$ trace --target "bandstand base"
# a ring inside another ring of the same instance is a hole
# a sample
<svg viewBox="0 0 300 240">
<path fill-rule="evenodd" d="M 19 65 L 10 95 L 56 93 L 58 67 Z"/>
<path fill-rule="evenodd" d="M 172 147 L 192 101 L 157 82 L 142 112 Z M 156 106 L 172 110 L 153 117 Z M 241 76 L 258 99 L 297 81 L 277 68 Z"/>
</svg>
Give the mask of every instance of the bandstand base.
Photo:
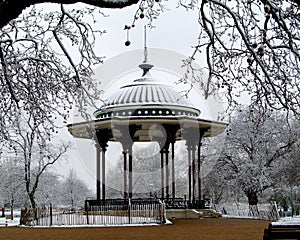
<svg viewBox="0 0 300 240">
<path fill-rule="evenodd" d="M 212 209 L 203 209 L 199 210 L 193 209 L 167 209 L 166 212 L 166 218 L 171 220 L 174 219 L 190 219 L 209 218 L 221 218 L 222 216 L 221 214 Z"/>
</svg>

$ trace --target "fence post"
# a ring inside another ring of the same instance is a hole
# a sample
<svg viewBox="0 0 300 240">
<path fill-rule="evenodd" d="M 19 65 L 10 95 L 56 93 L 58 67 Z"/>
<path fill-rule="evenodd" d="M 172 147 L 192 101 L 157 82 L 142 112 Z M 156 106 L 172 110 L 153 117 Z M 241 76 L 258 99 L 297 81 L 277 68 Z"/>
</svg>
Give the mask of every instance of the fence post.
<svg viewBox="0 0 300 240">
<path fill-rule="evenodd" d="M 163 224 L 167 223 L 166 222 L 166 216 L 165 209 L 165 205 L 164 201 L 159 200 L 159 202 L 158 200 L 159 207 L 160 223 Z"/>
<path fill-rule="evenodd" d="M 50 212 L 50 226 L 54 225 L 53 224 L 53 214 L 52 209 L 53 211 L 52 206 L 52 205 L 50 202 L 50 210 L 49 208 Z"/>
<path fill-rule="evenodd" d="M 34 209 L 33 207 L 33 211 L 34 217 L 35 225 L 39 225 L 38 216 L 38 210 L 36 206 Z"/>
<path fill-rule="evenodd" d="M 131 223 L 131 198 L 129 198 L 128 201 L 128 221 L 130 225 Z"/>
<path fill-rule="evenodd" d="M 162 203 L 163 215 L 163 224 L 167 223 L 166 222 L 166 212 L 165 203 L 164 199 Z"/>
<path fill-rule="evenodd" d="M 86 212 L 87 223 L 89 226 L 89 212 L 88 214 L 89 210 L 89 204 L 90 203 L 86 202 L 86 208 L 85 206 Z"/>
</svg>

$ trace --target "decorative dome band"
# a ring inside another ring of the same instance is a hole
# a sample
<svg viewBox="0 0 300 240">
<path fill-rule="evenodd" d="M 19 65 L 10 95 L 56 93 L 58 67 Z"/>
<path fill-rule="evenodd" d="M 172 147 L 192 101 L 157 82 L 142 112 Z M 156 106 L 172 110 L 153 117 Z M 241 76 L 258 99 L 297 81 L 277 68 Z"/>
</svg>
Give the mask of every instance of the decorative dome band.
<svg viewBox="0 0 300 240">
<path fill-rule="evenodd" d="M 145 105 L 141 106 L 131 106 L 116 108 L 108 108 L 110 109 L 96 111 L 94 114 L 97 119 L 103 119 L 117 117 L 143 117 L 147 116 L 160 117 L 160 116 L 165 117 L 184 116 L 193 117 L 198 117 L 200 113 L 201 112 L 197 109 L 189 107 L 180 106 L 166 105 Z"/>
</svg>

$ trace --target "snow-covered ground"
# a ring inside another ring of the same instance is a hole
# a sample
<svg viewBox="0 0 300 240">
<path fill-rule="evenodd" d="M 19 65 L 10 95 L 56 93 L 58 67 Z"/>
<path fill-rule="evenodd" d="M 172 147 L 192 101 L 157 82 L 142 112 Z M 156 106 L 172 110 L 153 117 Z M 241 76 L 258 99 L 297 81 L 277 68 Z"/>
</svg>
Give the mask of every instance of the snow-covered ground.
<svg viewBox="0 0 300 240">
<path fill-rule="evenodd" d="M 285 223 L 289 222 L 294 223 L 299 223 L 300 225 L 300 216 L 296 216 L 292 217 L 282 217 L 276 222 L 285 222 Z M 253 217 L 248 216 L 244 216 L 232 215 L 222 215 L 223 218 L 229 218 L 233 219 L 231 218 L 247 219 L 258 219 Z"/>
<path fill-rule="evenodd" d="M 52 228 L 65 227 L 63 228 L 70 227 L 113 227 L 120 226 L 124 227 L 129 226 L 151 226 L 160 225 L 157 223 L 147 223 L 127 224 L 123 224 L 123 222 L 122 220 L 122 224 L 101 224 L 103 225 L 96 224 L 92 224 L 86 225 L 88 224 L 78 225 L 53 225 L 51 226 Z M 0 217 L 0 227 L 19 226 L 20 224 L 20 211 L 14 211 L 14 217 L 12 221 L 10 218 L 10 212 L 5 212 L 6 217 Z M 33 227 L 40 228 L 47 228 L 50 226 L 35 226 Z M 104 220 L 105 223 L 109 223 L 110 222 L 109 219 L 111 216 L 107 216 L 107 221 Z M 166 224 L 172 224 L 172 222 L 168 220 L 167 220 Z M 135 220 L 134 216 L 132 219 L 133 223 Z"/>
<path fill-rule="evenodd" d="M 86 228 L 103 227 L 121 227 L 146 226 L 158 226 L 161 224 L 155 223 L 147 223 L 143 224 L 141 223 L 139 224 L 126 224 L 118 225 L 120 224 L 112 225 L 98 225 L 94 224 L 84 225 L 61 225 L 43 226 L 32 226 L 35 228 Z M 172 222 L 168 220 L 167 220 L 165 224 L 172 224 Z M 26 227 L 25 225 L 24 227 Z"/>
<path fill-rule="evenodd" d="M 300 216 L 295 216 L 293 217 L 284 217 L 280 218 L 278 222 L 291 222 L 296 223 L 296 222 L 300 224 Z"/>
<path fill-rule="evenodd" d="M 20 217 L 21 211 L 17 210 L 15 210 L 13 214 L 13 220 L 11 220 L 11 216 L 10 218 L 11 212 L 9 211 L 5 211 L 5 216 L 7 217 L 0 217 L 0 227 L 10 226 L 14 226 L 19 225 L 20 221 Z M 2 216 L 2 212 L 0 210 L 0 216 Z"/>
<path fill-rule="evenodd" d="M 12 221 L 10 218 L 0 217 L 0 227 L 13 226 L 18 226 L 20 222 L 20 211 L 15 211 L 14 214 L 14 218 Z M 94 224 L 86 225 L 72 225 L 68 226 L 64 225 L 58 226 L 60 225 L 54 225 L 51 227 L 105 227 L 112 226 L 110 227 L 119 226 L 145 226 L 160 225 L 155 223 L 150 223 L 152 224 L 132 224 L 112 225 L 92 225 Z M 281 218 L 276 222 L 281 223 L 299 223 L 300 225 L 300 214 L 299 216 L 289 217 L 283 217 Z M 253 219 L 252 217 L 233 215 L 223 215 L 224 218 L 238 218 Z M 171 222 L 167 220 L 167 224 L 172 224 Z M 6 213 L 6 217 L 10 215 L 10 213 Z M 43 226 L 38 226 L 41 227 Z"/>
<path fill-rule="evenodd" d="M 8 219 L 1 217 L 0 220 L 0 227 L 11 226 L 15 226 L 19 225 L 20 221 L 20 218 L 18 217 L 14 217 L 14 219 L 13 220 L 9 219 Z"/>
<path fill-rule="evenodd" d="M 86 225 L 62 225 L 44 226 L 35 226 L 33 227 L 40 228 L 48 228 L 50 227 L 55 228 L 64 227 L 62 228 L 71 227 L 76 227 L 74 228 L 83 227 L 118 227 L 139 226 L 157 226 L 161 224 L 153 223 L 149 223 L 147 224 L 134 224 L 110 225 L 92 225 L 94 224 Z M 0 227 L 18 226 L 20 222 L 20 218 L 19 217 L 15 217 L 14 220 L 12 220 L 4 218 L 0 218 Z M 165 224 L 172 224 L 172 222 L 168 220 L 167 221 Z"/>
</svg>

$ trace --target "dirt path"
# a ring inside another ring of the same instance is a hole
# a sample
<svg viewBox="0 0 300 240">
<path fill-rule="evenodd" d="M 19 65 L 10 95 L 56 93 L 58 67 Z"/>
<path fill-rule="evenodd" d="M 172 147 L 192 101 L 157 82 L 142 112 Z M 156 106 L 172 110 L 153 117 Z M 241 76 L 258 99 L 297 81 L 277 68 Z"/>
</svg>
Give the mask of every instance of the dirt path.
<svg viewBox="0 0 300 240">
<path fill-rule="evenodd" d="M 263 236 L 263 230 L 268 226 L 269 222 L 265 221 L 230 219 L 191 219 L 187 220 L 175 220 L 173 225 L 140 227 L 108 227 L 86 228 L 35 228 L 13 227 L 0 227 L 0 239 L 10 240 L 97 240 L 166 240 L 211 240 L 215 239 L 228 240 L 261 240 Z"/>
</svg>

